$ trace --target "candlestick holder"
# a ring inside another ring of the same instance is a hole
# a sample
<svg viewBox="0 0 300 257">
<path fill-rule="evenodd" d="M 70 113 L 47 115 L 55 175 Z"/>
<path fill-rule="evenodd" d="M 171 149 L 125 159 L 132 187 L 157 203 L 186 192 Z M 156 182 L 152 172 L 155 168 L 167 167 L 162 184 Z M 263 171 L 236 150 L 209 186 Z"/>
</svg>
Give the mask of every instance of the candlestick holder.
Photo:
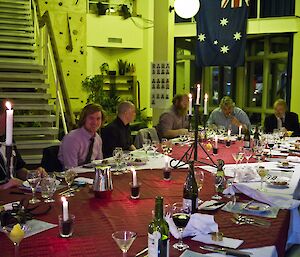
<svg viewBox="0 0 300 257">
<path fill-rule="evenodd" d="M 139 199 L 140 195 L 140 191 L 141 183 L 139 182 L 135 185 L 131 182 L 128 184 L 130 185 L 131 193 L 131 198 L 134 199 Z"/>
<path fill-rule="evenodd" d="M 195 103 L 194 108 L 194 140 L 193 142 L 179 160 L 173 158 L 170 162 L 170 166 L 173 168 L 179 168 L 192 161 L 194 161 L 193 163 L 197 162 L 202 164 L 211 166 L 213 167 L 217 167 L 216 163 L 213 161 L 209 154 L 206 150 L 198 140 L 198 136 L 199 128 L 198 129 L 199 123 L 199 109 L 200 105 Z M 209 163 L 202 161 L 198 160 L 198 146 L 202 150 L 211 163 Z"/>
<path fill-rule="evenodd" d="M 14 158 L 13 149 L 13 145 L 5 145 L 5 153 L 7 169 L 9 173 L 9 178 L 15 178 L 14 169 L 14 165 L 13 156 Z"/>
</svg>

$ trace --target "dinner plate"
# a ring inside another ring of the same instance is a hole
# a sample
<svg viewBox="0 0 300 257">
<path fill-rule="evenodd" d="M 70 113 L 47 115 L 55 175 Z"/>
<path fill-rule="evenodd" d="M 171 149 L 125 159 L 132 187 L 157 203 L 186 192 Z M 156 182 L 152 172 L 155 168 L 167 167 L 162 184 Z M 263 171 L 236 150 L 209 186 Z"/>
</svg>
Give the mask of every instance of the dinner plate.
<svg viewBox="0 0 300 257">
<path fill-rule="evenodd" d="M 248 211 L 250 211 L 254 213 L 254 212 L 256 213 L 265 212 L 270 210 L 270 206 L 268 204 L 257 202 L 253 202 L 249 204 L 244 208 L 244 209 Z"/>
<path fill-rule="evenodd" d="M 277 177 L 277 178 L 273 180 L 271 179 L 272 180 L 267 180 L 266 182 L 268 186 L 269 187 L 280 188 L 278 189 L 283 188 L 287 188 L 289 187 L 289 183 L 290 179 L 287 177 Z M 281 183 L 282 181 L 282 185 Z"/>
<path fill-rule="evenodd" d="M 137 166 L 141 166 L 146 164 L 147 162 L 147 158 L 143 157 L 145 158 L 139 158 L 133 157 L 132 160 L 131 159 L 128 163 L 128 165 Z"/>
<path fill-rule="evenodd" d="M 280 162 L 277 166 L 278 168 L 289 169 L 295 168 L 295 166 L 291 164 L 287 165 L 282 165 Z"/>
</svg>

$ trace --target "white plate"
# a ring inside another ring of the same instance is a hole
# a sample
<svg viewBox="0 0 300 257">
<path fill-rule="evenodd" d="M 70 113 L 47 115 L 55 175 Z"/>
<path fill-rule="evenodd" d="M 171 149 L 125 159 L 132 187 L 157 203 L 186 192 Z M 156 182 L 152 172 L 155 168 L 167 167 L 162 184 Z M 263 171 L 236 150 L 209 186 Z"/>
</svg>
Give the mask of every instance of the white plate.
<svg viewBox="0 0 300 257">
<path fill-rule="evenodd" d="M 289 183 L 290 179 L 287 177 L 278 177 L 274 180 L 269 180 L 266 182 L 269 187 L 278 188 L 287 188 L 289 187 Z M 286 184 L 276 184 L 276 182 L 286 182 Z"/>
<path fill-rule="evenodd" d="M 288 166 L 284 165 L 283 166 L 280 162 L 277 166 L 278 168 L 289 169 L 295 168 L 295 166 L 290 164 Z"/>
<path fill-rule="evenodd" d="M 24 187 L 29 188 L 30 188 L 30 186 L 28 181 L 24 181 L 23 184 Z M 56 185 L 57 187 L 60 183 L 60 181 L 58 180 L 56 180 Z M 40 186 L 39 186 L 36 188 L 40 188 Z"/>
<path fill-rule="evenodd" d="M 270 206 L 267 204 L 262 203 L 258 202 L 252 202 L 252 203 L 246 206 L 246 208 L 244 208 L 245 210 L 253 212 L 257 212 L 257 213 L 261 212 L 265 212 L 270 210 Z M 257 209 L 251 209 L 251 206 L 255 206 L 259 208 Z"/>
</svg>

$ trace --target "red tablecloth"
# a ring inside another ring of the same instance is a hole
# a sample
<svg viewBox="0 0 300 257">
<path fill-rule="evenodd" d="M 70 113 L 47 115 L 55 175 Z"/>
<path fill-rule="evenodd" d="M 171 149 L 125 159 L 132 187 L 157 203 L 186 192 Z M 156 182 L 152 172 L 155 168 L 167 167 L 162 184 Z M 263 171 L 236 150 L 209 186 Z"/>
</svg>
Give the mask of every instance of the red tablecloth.
<svg viewBox="0 0 300 257">
<path fill-rule="evenodd" d="M 172 172 L 172 181 L 166 183 L 162 179 L 162 171 L 158 170 L 138 171 L 138 179 L 142 184 L 140 200 L 130 200 L 129 195 L 129 184 L 132 175 L 128 174 L 113 177 L 114 191 L 110 200 L 96 199 L 87 187 L 76 193 L 75 197 L 69 198 L 70 212 L 76 216 L 74 236 L 69 239 L 63 239 L 59 237 L 57 227 L 23 240 L 20 246 L 20 256 L 27 257 L 49 256 L 53 257 L 82 256 L 97 256 L 110 257 L 121 256 L 121 252 L 111 237 L 113 231 L 126 229 L 137 232 L 138 236 L 130 250 L 128 256 L 133 256 L 147 245 L 147 227 L 152 218 L 152 210 L 154 206 L 154 197 L 158 195 L 164 196 L 166 204 L 182 200 L 183 184 L 187 174 L 186 170 L 176 170 Z M 228 237 L 241 239 L 245 241 L 240 248 L 248 248 L 275 245 L 280 256 L 284 256 L 284 250 L 289 224 L 289 212 L 284 210 L 280 211 L 277 219 L 267 219 L 272 222 L 271 228 L 264 228 L 247 225 L 240 226 L 232 223 L 230 219 L 232 214 L 220 210 L 209 213 L 214 215 L 221 231 Z M 61 204 L 57 195 L 50 212 L 46 215 L 39 216 L 38 219 L 57 224 L 57 217 L 61 212 Z M 211 173 L 205 173 L 205 183 L 200 196 L 204 200 L 208 200 L 214 192 L 213 179 Z M 13 246 L 7 237 L 0 233 L 0 256 L 6 257 L 13 256 Z M 0 202 L 9 202 L 21 199 L 19 195 L 10 194 L 11 189 L 0 193 Z M 199 247 L 200 243 L 185 239 L 192 249 L 200 252 Z M 178 256 L 182 254 L 170 247 L 170 256 Z M 171 245 L 177 240 L 171 238 Z M 220 153 L 219 158 L 227 155 Z M 232 149 L 226 151 L 228 156 Z M 93 173 L 84 175 L 92 177 Z M 180 152 L 175 150 L 174 154 Z"/>
</svg>

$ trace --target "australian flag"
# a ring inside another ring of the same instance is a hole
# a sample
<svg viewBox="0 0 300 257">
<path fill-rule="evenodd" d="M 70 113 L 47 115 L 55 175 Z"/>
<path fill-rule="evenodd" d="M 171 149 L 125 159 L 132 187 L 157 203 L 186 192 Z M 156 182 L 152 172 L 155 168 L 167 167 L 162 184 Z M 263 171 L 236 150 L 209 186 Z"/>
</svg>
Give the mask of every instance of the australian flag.
<svg viewBox="0 0 300 257">
<path fill-rule="evenodd" d="M 248 12 L 249 0 L 201 0 L 200 9 L 196 16 L 197 26 L 197 63 L 201 66 L 231 66 L 235 67 L 244 65 L 246 38 L 246 31 Z"/>
</svg>

